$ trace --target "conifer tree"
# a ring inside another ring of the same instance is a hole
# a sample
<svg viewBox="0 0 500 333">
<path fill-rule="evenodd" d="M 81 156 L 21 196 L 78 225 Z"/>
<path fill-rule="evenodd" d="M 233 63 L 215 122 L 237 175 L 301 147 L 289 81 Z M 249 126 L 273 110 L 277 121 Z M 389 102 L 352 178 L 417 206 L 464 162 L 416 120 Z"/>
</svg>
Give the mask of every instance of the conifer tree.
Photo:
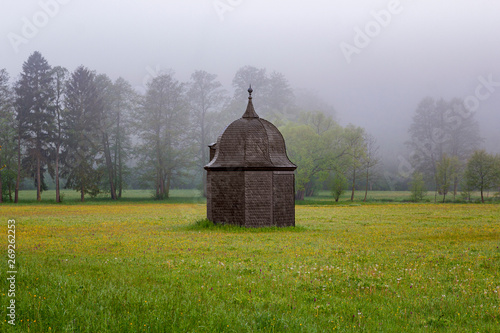
<svg viewBox="0 0 500 333">
<path fill-rule="evenodd" d="M 23 71 L 19 80 L 15 88 L 16 96 L 15 106 L 17 111 L 19 131 L 19 151 L 21 139 L 23 140 L 26 146 L 26 157 L 23 161 L 24 168 L 29 170 L 30 174 L 34 178 L 37 191 L 37 200 L 41 201 L 41 192 L 47 188 L 44 181 L 43 176 L 48 159 L 51 140 L 51 133 L 54 129 L 54 91 L 52 83 L 52 70 L 46 59 L 36 50 L 27 60 L 23 65 Z M 18 191 L 20 178 L 18 174 L 18 182 L 16 185 L 16 191 Z"/>
</svg>

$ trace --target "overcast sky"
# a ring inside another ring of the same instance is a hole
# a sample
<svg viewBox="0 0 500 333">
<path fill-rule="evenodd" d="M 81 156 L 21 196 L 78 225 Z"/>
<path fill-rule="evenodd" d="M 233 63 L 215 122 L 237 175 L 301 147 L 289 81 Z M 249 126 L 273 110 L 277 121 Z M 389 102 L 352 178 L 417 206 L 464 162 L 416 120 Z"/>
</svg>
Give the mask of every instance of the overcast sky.
<svg viewBox="0 0 500 333">
<path fill-rule="evenodd" d="M 392 151 L 396 154 L 404 140 L 414 111 L 419 101 L 426 96 L 445 99 L 475 97 L 479 88 L 481 99 L 476 116 L 480 123 L 488 150 L 500 152 L 500 1 L 494 0 L 391 0 L 307 1 L 299 0 L 60 0 L 0 0 L 0 68 L 6 68 L 14 80 L 21 71 L 22 64 L 33 51 L 40 51 L 52 66 L 61 65 L 72 71 L 81 64 L 115 79 L 121 76 L 138 88 L 158 70 L 174 69 L 177 80 L 186 81 L 194 70 L 202 69 L 219 75 L 220 80 L 230 91 L 232 78 L 238 68 L 247 65 L 283 72 L 293 87 L 313 90 L 336 108 L 338 120 L 344 125 L 350 122 L 363 127 L 374 134 L 385 152 Z M 259 100 L 253 100 L 257 110 Z"/>
</svg>

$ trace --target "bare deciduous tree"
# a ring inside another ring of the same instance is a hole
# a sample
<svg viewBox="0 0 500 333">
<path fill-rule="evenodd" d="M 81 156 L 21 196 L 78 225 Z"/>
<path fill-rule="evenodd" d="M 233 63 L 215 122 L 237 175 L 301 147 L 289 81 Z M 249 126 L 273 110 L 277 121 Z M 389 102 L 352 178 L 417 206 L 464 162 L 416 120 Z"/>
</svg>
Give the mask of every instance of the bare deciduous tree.
<svg viewBox="0 0 500 333">
<path fill-rule="evenodd" d="M 202 191 L 204 196 L 206 196 L 206 172 L 203 168 L 208 162 L 208 138 L 212 131 L 214 118 L 210 115 L 219 112 L 226 99 L 225 92 L 220 82 L 216 80 L 218 76 L 205 71 L 197 70 L 191 76 L 191 80 L 187 94 L 190 110 L 194 135 L 199 151 L 197 155 L 199 169 L 202 171 L 201 177 L 202 181 Z"/>
</svg>

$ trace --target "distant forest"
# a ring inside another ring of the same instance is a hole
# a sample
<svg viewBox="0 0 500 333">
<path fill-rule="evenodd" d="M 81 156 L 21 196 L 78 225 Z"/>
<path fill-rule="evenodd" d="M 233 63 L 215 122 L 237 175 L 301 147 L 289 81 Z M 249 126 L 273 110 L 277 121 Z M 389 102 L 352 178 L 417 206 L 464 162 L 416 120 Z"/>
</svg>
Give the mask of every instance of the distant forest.
<svg viewBox="0 0 500 333">
<path fill-rule="evenodd" d="M 189 82 L 178 82 L 173 72 L 163 72 L 150 79 L 142 94 L 121 77 L 114 81 L 81 65 L 72 72 L 60 66 L 51 66 L 40 52 L 34 52 L 24 63 L 18 79 L 12 83 L 6 69 L 0 69 L 0 201 L 18 202 L 18 191 L 24 189 L 36 189 L 37 200 L 41 200 L 44 191 L 55 187 L 57 203 L 61 201 L 60 188 L 68 188 L 79 192 L 83 202 L 86 196 L 105 195 L 117 201 L 125 189 L 150 189 L 157 200 L 168 199 L 170 188 L 197 188 L 204 192 L 205 172 L 203 168 L 209 161 L 208 145 L 216 140 L 226 126 L 243 115 L 246 107 L 249 82 L 254 90 L 254 103 L 257 113 L 277 126 L 285 138 L 288 156 L 298 167 L 296 174 L 296 200 L 302 200 L 307 196 L 314 196 L 318 190 L 329 190 L 336 201 L 344 191 L 350 191 L 352 201 L 356 190 L 365 191 L 365 201 L 369 190 L 411 190 L 414 201 L 420 201 L 425 191 L 433 191 L 444 200 L 448 194 L 470 201 L 472 191 L 480 191 L 482 200 L 485 191 L 500 191 L 500 157 L 479 149 L 483 141 L 477 121 L 461 99 L 441 100 L 425 98 L 417 105 L 408 133 L 408 158 L 399 157 L 397 166 L 382 162 L 376 138 L 361 127 L 350 124 L 344 127 L 337 124 L 334 108 L 313 93 L 292 88 L 283 74 L 249 66 L 242 67 L 234 75 L 232 96 L 217 79 L 217 75 L 199 69 L 192 74 Z"/>
</svg>

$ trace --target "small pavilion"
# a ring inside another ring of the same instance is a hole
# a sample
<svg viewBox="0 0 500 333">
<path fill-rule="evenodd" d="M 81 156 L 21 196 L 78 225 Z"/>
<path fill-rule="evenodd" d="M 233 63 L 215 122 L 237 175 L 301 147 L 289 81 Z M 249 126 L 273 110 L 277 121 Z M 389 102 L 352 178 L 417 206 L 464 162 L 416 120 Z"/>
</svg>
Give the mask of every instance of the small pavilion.
<svg viewBox="0 0 500 333">
<path fill-rule="evenodd" d="M 216 143 L 210 145 L 210 162 L 204 167 L 207 171 L 207 218 L 216 223 L 238 225 L 244 227 L 264 227 L 275 226 L 280 227 L 295 226 L 294 183 L 294 171 L 297 167 L 287 157 L 284 138 L 278 129 L 270 122 L 258 116 L 252 102 L 252 89 L 250 85 L 247 108 L 242 117 L 231 123 L 218 138 Z"/>
</svg>

